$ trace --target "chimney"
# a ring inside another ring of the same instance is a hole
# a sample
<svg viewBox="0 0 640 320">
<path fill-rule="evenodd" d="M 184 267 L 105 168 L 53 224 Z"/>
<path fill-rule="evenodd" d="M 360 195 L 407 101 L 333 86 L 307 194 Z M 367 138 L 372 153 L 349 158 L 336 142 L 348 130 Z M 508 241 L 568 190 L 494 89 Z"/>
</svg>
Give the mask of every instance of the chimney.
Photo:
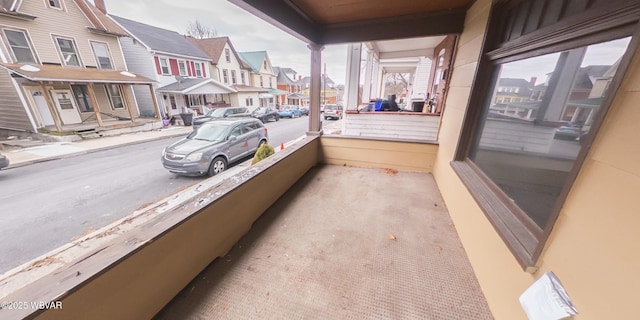
<svg viewBox="0 0 640 320">
<path fill-rule="evenodd" d="M 299 81 L 302 80 L 302 76 L 300 75 L 298 75 L 298 79 Z"/>
<path fill-rule="evenodd" d="M 97 9 L 99 9 L 102 13 L 107 14 L 107 11 L 104 0 L 94 0 L 94 3 Z"/>
<path fill-rule="evenodd" d="M 535 86 L 536 80 L 537 82 L 537 77 L 531 77 L 530 80 L 530 84 L 532 87 Z"/>
</svg>

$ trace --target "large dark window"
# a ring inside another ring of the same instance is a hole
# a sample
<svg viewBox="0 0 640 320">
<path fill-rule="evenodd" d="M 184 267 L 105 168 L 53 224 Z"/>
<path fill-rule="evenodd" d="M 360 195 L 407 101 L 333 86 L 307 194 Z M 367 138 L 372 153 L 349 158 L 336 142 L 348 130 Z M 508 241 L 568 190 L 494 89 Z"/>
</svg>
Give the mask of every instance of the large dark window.
<svg viewBox="0 0 640 320">
<path fill-rule="evenodd" d="M 4 32 L 8 43 L 11 49 L 16 62 L 21 63 L 36 63 L 35 55 L 34 55 L 30 41 L 26 33 L 22 31 L 5 29 Z"/>
<path fill-rule="evenodd" d="M 94 112 L 90 97 L 88 91 L 87 85 L 72 85 L 72 90 L 78 106 L 81 112 Z"/>
<path fill-rule="evenodd" d="M 491 222 L 524 268 L 534 266 L 549 235 L 596 132 L 602 122 L 630 58 L 628 53 L 633 33 L 637 28 L 640 17 L 640 4 L 630 1 L 616 1 L 606 3 L 602 1 L 582 2 L 574 0 L 547 0 L 542 8 L 532 0 L 497 3 L 493 8 L 495 17 L 488 29 L 488 36 L 476 79 L 484 79 L 475 83 L 456 158 L 452 165 Z M 550 8 L 567 1 L 572 9 L 558 13 Z"/>
</svg>

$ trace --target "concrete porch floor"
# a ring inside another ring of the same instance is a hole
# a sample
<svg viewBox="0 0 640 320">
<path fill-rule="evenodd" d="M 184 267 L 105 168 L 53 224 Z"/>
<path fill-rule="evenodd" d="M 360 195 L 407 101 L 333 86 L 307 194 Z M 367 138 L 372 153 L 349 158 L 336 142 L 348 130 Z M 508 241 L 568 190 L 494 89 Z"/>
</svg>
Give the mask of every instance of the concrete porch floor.
<svg viewBox="0 0 640 320">
<path fill-rule="evenodd" d="M 493 319 L 433 178 L 430 174 L 380 169 L 369 169 L 326 165 L 314 168 L 301 179 L 260 218 L 254 224 L 253 229 L 238 242 L 226 256 L 215 260 L 188 285 L 157 315 L 156 319 L 469 319 Z"/>
</svg>

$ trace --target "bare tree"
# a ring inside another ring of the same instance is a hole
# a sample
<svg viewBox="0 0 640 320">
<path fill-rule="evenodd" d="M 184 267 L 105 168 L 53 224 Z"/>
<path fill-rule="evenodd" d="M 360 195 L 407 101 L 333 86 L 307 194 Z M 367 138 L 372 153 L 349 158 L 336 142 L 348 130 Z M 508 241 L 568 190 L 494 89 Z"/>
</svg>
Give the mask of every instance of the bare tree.
<svg viewBox="0 0 640 320">
<path fill-rule="evenodd" d="M 394 94 L 399 97 L 404 93 L 408 87 L 408 79 L 411 75 L 408 73 L 387 73 L 385 81 L 385 96 L 389 95 Z"/>
<path fill-rule="evenodd" d="M 199 39 L 209 38 L 216 37 L 218 34 L 217 30 L 209 26 L 202 23 L 197 19 L 188 23 L 187 30 L 187 35 Z"/>
</svg>

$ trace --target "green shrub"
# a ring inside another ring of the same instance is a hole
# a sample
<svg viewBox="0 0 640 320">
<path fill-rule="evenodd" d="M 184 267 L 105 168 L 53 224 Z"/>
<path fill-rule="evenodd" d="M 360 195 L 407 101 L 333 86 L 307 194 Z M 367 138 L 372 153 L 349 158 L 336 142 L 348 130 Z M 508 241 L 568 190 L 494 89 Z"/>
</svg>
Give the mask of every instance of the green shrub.
<svg viewBox="0 0 640 320">
<path fill-rule="evenodd" d="M 252 161 L 252 165 L 253 165 L 266 158 L 275 153 L 273 147 L 266 143 L 263 143 L 257 150 Z"/>
</svg>

